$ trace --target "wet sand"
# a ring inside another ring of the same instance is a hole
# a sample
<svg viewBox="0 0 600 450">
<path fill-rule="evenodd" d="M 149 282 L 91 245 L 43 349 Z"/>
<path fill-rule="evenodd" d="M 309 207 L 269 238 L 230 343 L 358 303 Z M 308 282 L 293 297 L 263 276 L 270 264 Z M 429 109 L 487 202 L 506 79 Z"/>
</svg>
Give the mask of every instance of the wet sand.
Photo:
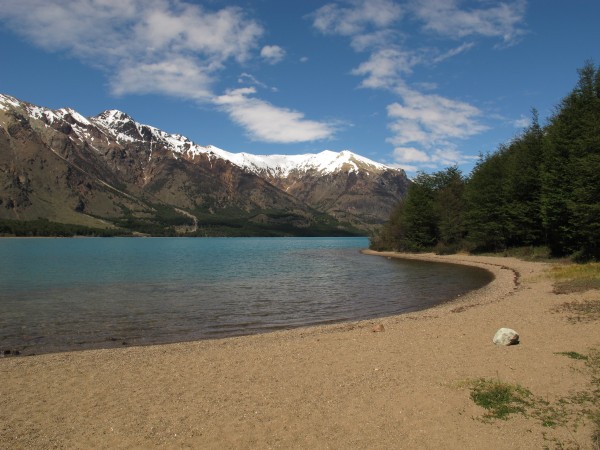
<svg viewBox="0 0 600 450">
<path fill-rule="evenodd" d="M 401 255 L 406 257 L 480 266 L 494 272 L 496 279 L 484 288 L 429 310 L 376 320 L 290 330 L 259 335 L 165 345 L 75 352 L 0 359 L 0 448 L 416 448 L 507 449 L 554 448 L 556 441 L 588 446 L 590 430 L 585 423 L 574 432 L 563 427 L 545 428 L 534 418 L 517 415 L 508 420 L 485 423 L 479 419 L 485 411 L 472 402 L 464 381 L 485 377 L 520 384 L 550 402 L 586 387 L 590 377 L 574 369 L 578 363 L 556 352 L 574 351 L 582 353 L 600 345 L 600 328 L 597 322 L 571 324 L 566 315 L 552 310 L 568 301 L 596 298 L 599 291 L 565 295 L 552 294 L 552 281 L 543 273 L 550 266 L 507 258 L 465 256 Z M 492 336 L 499 327 L 512 327 L 521 334 L 521 345 L 500 348 L 492 343 Z M 383 325 L 383 332 L 372 332 L 375 325 Z"/>
</svg>

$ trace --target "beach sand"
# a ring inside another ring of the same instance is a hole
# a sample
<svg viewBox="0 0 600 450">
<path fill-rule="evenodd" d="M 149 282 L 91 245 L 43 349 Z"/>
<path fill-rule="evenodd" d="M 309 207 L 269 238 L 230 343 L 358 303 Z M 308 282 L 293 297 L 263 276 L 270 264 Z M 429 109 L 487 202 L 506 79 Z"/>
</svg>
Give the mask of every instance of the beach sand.
<svg viewBox="0 0 600 450">
<path fill-rule="evenodd" d="M 517 414 L 507 420 L 481 421 L 485 410 L 473 403 L 466 381 L 482 377 L 517 383 L 550 402 L 588 387 L 589 377 L 581 370 L 583 363 L 556 353 L 573 351 L 585 354 L 593 347 L 600 348 L 600 327 L 597 322 L 571 323 L 567 313 L 552 310 L 568 301 L 598 298 L 598 291 L 564 295 L 553 294 L 551 279 L 543 273 L 550 265 L 496 257 L 408 255 L 403 256 L 481 266 L 495 273 L 495 280 L 484 288 L 433 309 L 376 320 L 299 329 L 242 337 L 143 347 L 129 347 L 0 359 L 0 448 L 312 448 L 531 449 L 557 445 L 591 447 L 591 428 L 585 421 L 574 431 L 566 427 L 546 428 L 537 419 Z M 508 347 L 494 346 L 492 336 L 501 326 L 518 330 L 522 343 Z M 371 331 L 382 323 L 384 332 Z"/>
</svg>

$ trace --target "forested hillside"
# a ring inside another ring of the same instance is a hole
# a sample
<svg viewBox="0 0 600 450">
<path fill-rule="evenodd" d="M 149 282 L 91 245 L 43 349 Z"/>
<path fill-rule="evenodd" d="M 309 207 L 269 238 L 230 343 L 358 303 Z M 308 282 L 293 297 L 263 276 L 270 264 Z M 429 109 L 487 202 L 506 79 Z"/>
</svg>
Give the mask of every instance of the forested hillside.
<svg viewBox="0 0 600 450">
<path fill-rule="evenodd" d="M 486 251 L 501 251 L 511 247 L 534 246 L 547 246 L 554 256 L 572 255 L 580 259 L 600 259 L 600 69 L 590 62 L 579 70 L 579 80 L 575 88 L 560 103 L 546 125 L 540 127 L 537 111 L 533 111 L 531 125 L 510 143 L 501 146 L 496 152 L 482 156 L 471 173 L 466 177 L 455 166 L 432 174 L 419 173 L 415 178 L 406 196 L 397 206 L 382 231 L 371 239 L 371 248 L 382 250 L 453 252 L 459 250 Z"/>
</svg>

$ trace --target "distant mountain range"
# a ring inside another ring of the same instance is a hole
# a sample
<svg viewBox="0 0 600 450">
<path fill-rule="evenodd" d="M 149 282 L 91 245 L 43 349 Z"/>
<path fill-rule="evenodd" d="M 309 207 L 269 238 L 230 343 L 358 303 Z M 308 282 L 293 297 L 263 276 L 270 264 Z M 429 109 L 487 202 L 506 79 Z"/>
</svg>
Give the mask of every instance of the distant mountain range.
<svg viewBox="0 0 600 450">
<path fill-rule="evenodd" d="M 348 151 L 300 155 L 273 155 L 261 156 L 244 153 L 231 153 L 213 146 L 201 146 L 180 135 L 167 133 L 149 125 L 140 124 L 121 111 L 110 110 L 88 119 L 70 108 L 51 110 L 0 94 L 0 218 L 23 221 L 47 220 L 52 222 L 149 234 L 234 235 L 330 235 L 365 234 L 374 230 L 389 217 L 392 208 L 404 195 L 409 183 L 404 171 L 388 167 Z"/>
</svg>

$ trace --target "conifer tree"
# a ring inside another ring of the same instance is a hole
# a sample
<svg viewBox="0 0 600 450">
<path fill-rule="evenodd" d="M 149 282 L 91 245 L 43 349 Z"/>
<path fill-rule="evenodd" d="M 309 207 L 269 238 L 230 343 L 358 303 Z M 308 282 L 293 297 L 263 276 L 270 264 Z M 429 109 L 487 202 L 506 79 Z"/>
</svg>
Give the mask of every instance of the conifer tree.
<svg viewBox="0 0 600 450">
<path fill-rule="evenodd" d="M 546 244 L 554 255 L 575 255 L 583 259 L 600 259 L 600 70 L 589 61 L 579 71 L 579 80 L 572 92 L 563 99 L 545 127 L 540 126 L 537 111 L 533 110 L 531 125 L 508 145 L 501 146 L 497 152 L 481 156 L 467 180 L 455 166 L 431 175 L 420 173 L 415 179 L 406 196 L 394 211 L 378 242 L 382 246 L 391 245 L 400 250 L 421 250 L 457 246 L 464 238 L 477 249 L 497 251 L 510 247 Z"/>
<path fill-rule="evenodd" d="M 543 132 L 540 126 L 537 110 L 533 109 L 531 125 L 525 130 L 523 134 L 513 141 L 507 150 L 506 171 L 506 177 L 503 191 L 506 199 L 507 235 L 507 246 L 521 246 L 540 245 L 544 243 L 544 236 L 541 212 L 541 168 L 543 156 Z"/>
<path fill-rule="evenodd" d="M 438 218 L 438 231 L 440 244 L 448 250 L 456 250 L 463 239 L 465 235 L 465 222 L 464 218 L 465 208 L 464 196 L 465 180 L 460 170 L 455 166 L 446 169 L 435 174 L 437 187 L 436 191 L 435 200 Z"/>
<path fill-rule="evenodd" d="M 468 238 L 477 249 L 497 251 L 505 249 L 507 245 L 508 224 L 507 203 L 503 190 L 505 181 L 507 148 L 503 147 L 498 152 L 481 157 L 472 172 L 465 189 L 465 199 L 467 206 L 466 219 L 468 234 Z"/>
<path fill-rule="evenodd" d="M 579 252 L 585 257 L 599 258 L 600 223 L 600 102 L 598 82 L 599 74 L 592 63 L 587 63 L 579 72 L 580 77 L 577 86 L 561 103 L 557 112 L 551 119 L 547 132 L 544 149 L 544 163 L 542 173 L 542 214 L 550 248 L 555 255 L 563 255 Z"/>
</svg>

